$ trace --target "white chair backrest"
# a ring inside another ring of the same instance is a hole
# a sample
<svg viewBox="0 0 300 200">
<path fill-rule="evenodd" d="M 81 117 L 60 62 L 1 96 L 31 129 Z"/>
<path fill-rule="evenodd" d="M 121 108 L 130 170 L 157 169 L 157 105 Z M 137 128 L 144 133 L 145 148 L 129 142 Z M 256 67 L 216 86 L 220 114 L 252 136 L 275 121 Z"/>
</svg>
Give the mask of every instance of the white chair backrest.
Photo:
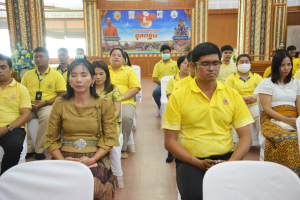
<svg viewBox="0 0 300 200">
<path fill-rule="evenodd" d="M 141 70 L 140 66 L 136 65 L 132 65 L 132 66 L 134 69 L 136 73 L 140 83 L 141 85 Z M 138 97 L 141 101 L 142 95 L 142 90 L 140 90 L 138 94 Z"/>
<path fill-rule="evenodd" d="M 299 116 L 296 121 L 296 126 L 298 134 L 298 138 L 299 150 L 300 152 L 300 139 L 299 135 L 300 127 L 300 116 Z"/>
<path fill-rule="evenodd" d="M 120 113 L 118 117 L 119 118 L 117 119 L 122 121 L 122 103 L 121 104 L 121 108 Z M 122 122 L 120 124 L 120 134 L 122 134 Z"/>
<path fill-rule="evenodd" d="M 215 200 L 219 199 L 226 200 L 268 200 L 266 199 L 279 200 L 285 199 L 292 200 L 299 200 L 300 194 L 300 181 L 296 173 L 284 166 L 279 164 L 270 162 L 248 161 L 233 161 L 219 164 L 214 166 L 207 171 L 204 177 L 203 184 L 203 200 Z"/>
<path fill-rule="evenodd" d="M 47 161 L 41 161 L 29 162 L 18 165 L 6 171 L 0 178 L 0 197 L 4 200 L 24 200 L 33 199 L 56 200 L 64 200 L 68 199 L 83 200 L 92 200 L 94 191 L 94 180 L 90 169 L 83 164 L 77 162 L 56 160 L 49 160 Z"/>
<path fill-rule="evenodd" d="M 169 101 L 168 100 L 166 96 L 166 90 L 167 84 L 169 80 L 170 79 L 174 77 L 175 76 L 164 76 L 166 77 L 162 77 L 161 80 L 161 102 L 165 101 Z"/>
</svg>

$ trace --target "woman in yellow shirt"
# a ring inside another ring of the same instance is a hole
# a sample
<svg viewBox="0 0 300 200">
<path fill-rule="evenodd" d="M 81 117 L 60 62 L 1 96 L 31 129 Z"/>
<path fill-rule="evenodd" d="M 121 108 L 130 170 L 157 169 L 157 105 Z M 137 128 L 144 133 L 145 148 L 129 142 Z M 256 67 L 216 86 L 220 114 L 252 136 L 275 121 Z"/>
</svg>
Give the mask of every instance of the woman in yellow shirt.
<svg viewBox="0 0 300 200">
<path fill-rule="evenodd" d="M 111 100 L 97 96 L 96 87 L 94 87 L 95 73 L 93 66 L 89 61 L 82 59 L 77 59 L 71 63 L 68 72 L 68 77 L 67 94 L 62 98 L 57 98 L 52 108 L 45 137 L 45 148 L 47 148 L 54 159 L 59 160 L 68 160 L 80 162 L 89 167 L 94 177 L 94 199 L 114 199 L 115 185 L 115 179 L 111 171 L 110 151 L 113 146 L 119 146 L 114 109 Z M 61 129 L 63 132 L 63 142 L 61 142 Z"/>
<path fill-rule="evenodd" d="M 128 156 L 126 152 L 127 148 L 127 145 L 132 128 L 133 124 L 133 120 L 135 112 L 136 106 L 134 100 L 134 96 L 139 92 L 141 88 L 139 80 L 133 68 L 131 67 L 124 66 L 124 60 L 125 58 L 123 50 L 119 48 L 113 48 L 110 53 L 110 61 L 111 65 L 108 66 L 110 74 L 111 83 L 117 86 L 120 90 L 123 96 L 122 105 L 122 131 L 123 137 L 122 158 L 127 158 Z"/>
<path fill-rule="evenodd" d="M 258 136 L 260 125 L 259 115 L 257 101 L 257 97 L 254 97 L 253 93 L 257 85 L 262 81 L 262 77 L 258 74 L 254 73 L 250 71 L 251 67 L 251 60 L 249 55 L 247 54 L 242 54 L 240 55 L 239 55 L 236 62 L 237 68 L 238 71 L 227 78 L 225 84 L 226 85 L 238 91 L 240 95 L 241 95 L 247 106 L 252 116 L 255 121 L 255 125 L 257 130 L 257 134 Z"/>
<path fill-rule="evenodd" d="M 177 81 L 182 79 L 188 76 L 189 76 L 189 66 L 188 62 L 187 57 L 186 55 L 182 55 L 177 61 L 177 65 L 180 70 L 174 77 L 169 80 L 167 84 L 166 91 L 167 98 L 169 98 L 172 93 L 174 87 Z M 189 52 L 188 56 L 190 54 Z"/>
</svg>

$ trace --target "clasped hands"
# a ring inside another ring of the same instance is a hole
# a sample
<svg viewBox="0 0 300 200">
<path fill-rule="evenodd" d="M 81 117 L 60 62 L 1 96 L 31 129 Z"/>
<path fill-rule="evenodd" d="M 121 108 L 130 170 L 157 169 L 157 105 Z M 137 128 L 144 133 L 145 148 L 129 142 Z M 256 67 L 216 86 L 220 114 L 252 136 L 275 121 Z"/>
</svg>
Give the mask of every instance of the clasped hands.
<svg viewBox="0 0 300 200">
<path fill-rule="evenodd" d="M 248 96 L 250 97 L 242 97 L 246 104 L 252 104 L 256 102 L 257 100 L 257 98 L 252 96 Z"/>
<path fill-rule="evenodd" d="M 86 165 L 87 166 L 93 165 L 95 162 L 92 158 L 89 158 L 85 156 L 84 156 L 80 158 L 78 158 L 66 157 L 65 160 L 74 161 L 82 163 Z"/>
<path fill-rule="evenodd" d="M 31 101 L 32 105 L 32 110 L 37 112 L 39 109 L 47 105 L 45 101 L 35 100 L 36 101 Z"/>
<path fill-rule="evenodd" d="M 220 163 L 225 162 L 227 161 L 221 160 L 209 160 L 211 159 L 200 160 L 196 158 L 194 161 L 194 164 L 193 165 L 198 168 L 203 170 L 206 171 L 213 166 Z"/>
</svg>

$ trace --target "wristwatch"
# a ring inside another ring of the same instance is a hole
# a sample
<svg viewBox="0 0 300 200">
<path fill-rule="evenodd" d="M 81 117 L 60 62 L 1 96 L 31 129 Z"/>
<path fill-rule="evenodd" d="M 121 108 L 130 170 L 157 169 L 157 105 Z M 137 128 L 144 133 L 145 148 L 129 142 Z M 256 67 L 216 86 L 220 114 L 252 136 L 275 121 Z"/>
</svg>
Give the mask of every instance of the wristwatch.
<svg viewBox="0 0 300 200">
<path fill-rule="evenodd" d="M 50 105 L 48 101 L 46 100 L 45 102 L 47 107 L 48 106 Z"/>
<path fill-rule="evenodd" d="M 10 132 L 13 131 L 13 130 L 12 126 L 8 125 L 7 126 L 7 127 Z"/>
</svg>

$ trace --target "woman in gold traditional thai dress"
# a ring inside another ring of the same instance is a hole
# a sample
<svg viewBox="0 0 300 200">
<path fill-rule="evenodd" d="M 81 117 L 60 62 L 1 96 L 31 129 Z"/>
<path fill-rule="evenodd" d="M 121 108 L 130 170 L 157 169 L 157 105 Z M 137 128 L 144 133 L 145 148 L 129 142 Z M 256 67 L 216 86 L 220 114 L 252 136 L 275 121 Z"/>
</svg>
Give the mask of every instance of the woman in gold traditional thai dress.
<svg viewBox="0 0 300 200">
<path fill-rule="evenodd" d="M 67 95 L 62 98 L 58 98 L 53 105 L 48 124 L 47 131 L 45 137 L 45 145 L 55 160 L 68 160 L 80 162 L 90 167 L 94 178 L 94 199 L 99 200 L 109 200 L 114 199 L 115 185 L 115 178 L 112 174 L 110 160 L 110 151 L 113 146 L 119 146 L 115 114 L 113 104 L 110 99 L 99 97 L 94 86 L 95 78 L 95 72 L 91 63 L 83 59 L 77 59 L 71 63 L 68 72 L 68 76 Z M 61 129 L 63 132 L 63 142 L 61 142 Z"/>
</svg>

